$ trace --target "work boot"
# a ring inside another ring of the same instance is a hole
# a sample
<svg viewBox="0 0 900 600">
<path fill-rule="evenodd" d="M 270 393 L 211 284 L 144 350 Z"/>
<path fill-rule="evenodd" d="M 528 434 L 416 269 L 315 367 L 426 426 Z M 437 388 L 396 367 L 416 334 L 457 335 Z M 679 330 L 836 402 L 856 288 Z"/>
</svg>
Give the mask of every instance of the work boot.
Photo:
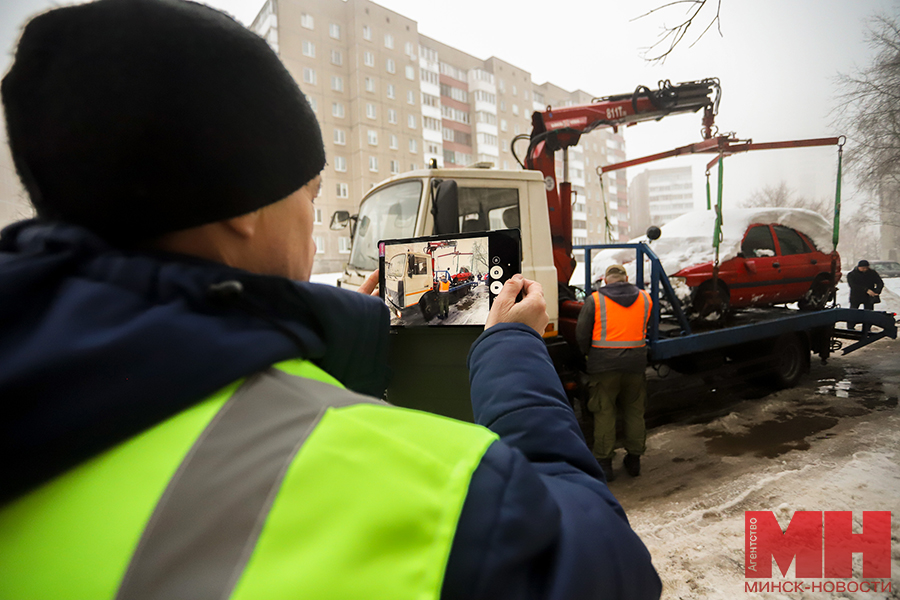
<svg viewBox="0 0 900 600">
<path fill-rule="evenodd" d="M 612 458 L 606 459 L 599 459 L 598 462 L 606 478 L 607 482 L 611 482 L 615 480 L 615 475 L 612 464 Z"/>
<path fill-rule="evenodd" d="M 626 454 L 626 455 L 623 461 L 623 465 L 628 474 L 633 477 L 636 477 L 640 475 L 640 455 L 630 454 Z"/>
</svg>

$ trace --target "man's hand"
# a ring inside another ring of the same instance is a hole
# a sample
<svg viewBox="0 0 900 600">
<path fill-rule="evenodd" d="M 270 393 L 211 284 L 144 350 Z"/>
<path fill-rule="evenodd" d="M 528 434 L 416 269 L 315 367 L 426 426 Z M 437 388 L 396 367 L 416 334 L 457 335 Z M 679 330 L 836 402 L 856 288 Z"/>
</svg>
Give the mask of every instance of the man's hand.
<svg viewBox="0 0 900 600">
<path fill-rule="evenodd" d="M 359 287 L 357 291 L 367 295 L 378 296 L 379 294 L 378 288 L 379 280 L 379 270 L 375 270 L 368 276 L 363 284 Z"/>
<path fill-rule="evenodd" d="M 531 327 L 541 336 L 544 332 L 549 320 L 546 310 L 546 304 L 541 285 L 537 282 L 525 279 L 521 274 L 516 274 L 506 282 L 499 294 L 495 297 L 485 325 L 485 330 L 498 323 L 513 322 L 522 323 Z M 523 299 L 516 304 L 516 298 L 520 291 L 523 293 Z"/>
<path fill-rule="evenodd" d="M 867 294 L 870 296 L 875 297 L 879 295 L 872 290 L 870 289 L 871 290 L 867 290 Z"/>
</svg>

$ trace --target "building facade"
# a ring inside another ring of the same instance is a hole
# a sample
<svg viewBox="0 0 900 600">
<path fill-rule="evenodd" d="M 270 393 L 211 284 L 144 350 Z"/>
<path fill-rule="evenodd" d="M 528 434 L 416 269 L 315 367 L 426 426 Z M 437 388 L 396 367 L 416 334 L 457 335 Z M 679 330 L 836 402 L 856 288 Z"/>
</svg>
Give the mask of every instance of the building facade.
<svg viewBox="0 0 900 600">
<path fill-rule="evenodd" d="M 340 271 L 350 254 L 349 229 L 334 231 L 329 229 L 330 217 L 337 209 L 357 213 L 360 199 L 374 184 L 401 172 L 426 167 L 433 162 L 442 167 L 461 167 L 488 162 L 501 169 L 521 169 L 510 147 L 516 137 L 530 132 L 532 111 L 590 102 L 593 96 L 583 91 L 570 92 L 550 83 L 535 85 L 529 71 L 494 57 L 484 60 L 419 33 L 416 22 L 368 0 L 268 0 L 251 25 L 278 53 L 310 101 L 322 126 L 328 164 L 323 175 L 323 191 L 316 204 L 317 273 Z M 602 188 L 596 170 L 599 165 L 624 160 L 624 138 L 610 130 L 598 130 L 583 138 L 579 146 L 569 150 L 569 178 L 574 188 L 573 239 L 576 244 L 628 239 L 630 215 L 624 172 L 607 177 Z M 529 142 L 520 137 L 514 148 L 522 161 Z M 562 181 L 562 157 L 557 153 L 557 178 Z"/>
<path fill-rule="evenodd" d="M 643 234 L 648 226 L 653 225 L 660 226 L 694 209 L 693 179 L 691 166 L 661 169 L 647 169 L 634 177 L 629 188 L 630 200 L 634 217 L 631 229 L 631 236 L 635 237 Z"/>
</svg>

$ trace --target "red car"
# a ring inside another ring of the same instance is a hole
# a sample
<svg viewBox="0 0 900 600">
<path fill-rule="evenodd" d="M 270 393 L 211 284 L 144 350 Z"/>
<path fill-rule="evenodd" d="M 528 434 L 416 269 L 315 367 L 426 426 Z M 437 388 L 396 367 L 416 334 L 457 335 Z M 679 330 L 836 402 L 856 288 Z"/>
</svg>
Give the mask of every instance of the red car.
<svg viewBox="0 0 900 600">
<path fill-rule="evenodd" d="M 757 219 L 765 214 L 743 214 L 744 219 L 735 218 L 739 226 L 749 222 L 740 241 L 739 250 L 720 262 L 717 286 L 713 282 L 713 262 L 706 262 L 685 267 L 669 275 L 674 284 L 690 288 L 690 309 L 701 317 L 714 313 L 722 314 L 730 308 L 736 308 L 796 302 L 801 310 L 819 310 L 833 297 L 835 287 L 841 276 L 839 255 L 835 252 L 823 252 L 814 241 L 814 235 L 818 238 L 820 246 L 824 246 L 823 235 L 828 233 L 828 224 L 825 219 L 809 211 L 779 209 L 783 222 L 772 222 L 767 219 Z M 809 233 L 802 231 L 800 225 L 816 231 Z M 788 226 L 785 221 L 793 223 L 794 227 Z M 724 222 L 728 224 L 728 212 Z"/>
</svg>

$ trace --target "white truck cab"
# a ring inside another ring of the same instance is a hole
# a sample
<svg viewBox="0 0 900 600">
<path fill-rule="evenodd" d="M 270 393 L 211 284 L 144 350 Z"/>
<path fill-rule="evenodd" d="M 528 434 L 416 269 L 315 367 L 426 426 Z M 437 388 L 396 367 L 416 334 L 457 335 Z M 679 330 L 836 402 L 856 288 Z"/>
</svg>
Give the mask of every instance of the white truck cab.
<svg viewBox="0 0 900 600">
<path fill-rule="evenodd" d="M 553 332 L 557 330 L 558 306 L 556 270 L 554 266 L 545 187 L 541 172 L 525 170 L 510 171 L 487 168 L 446 168 L 411 171 L 388 179 L 377 185 L 362 199 L 358 215 L 352 217 L 346 212 L 334 213 L 331 228 L 341 228 L 353 224 L 351 255 L 338 285 L 351 289 L 357 289 L 369 274 L 378 267 L 378 241 L 386 239 L 397 239 L 459 232 L 463 233 L 513 228 L 520 229 L 522 240 L 522 272 L 525 277 L 539 282 L 543 287 Z M 455 198 L 447 201 L 448 182 L 455 182 Z"/>
</svg>

